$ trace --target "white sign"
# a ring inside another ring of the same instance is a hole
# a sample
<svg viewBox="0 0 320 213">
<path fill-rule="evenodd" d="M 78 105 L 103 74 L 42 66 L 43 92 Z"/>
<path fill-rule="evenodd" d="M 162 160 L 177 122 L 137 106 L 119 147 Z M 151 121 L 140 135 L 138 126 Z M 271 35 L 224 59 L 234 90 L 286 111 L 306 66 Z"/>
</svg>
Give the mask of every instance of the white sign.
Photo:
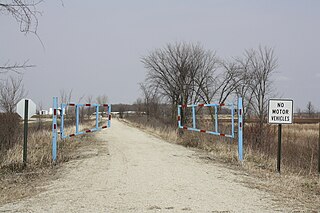
<svg viewBox="0 0 320 213">
<path fill-rule="evenodd" d="M 283 99 L 271 99 L 269 100 L 268 115 L 268 123 L 275 124 L 292 124 L 293 122 L 293 100 Z"/>
<path fill-rule="evenodd" d="M 36 106 L 34 102 L 30 99 L 23 99 L 19 101 L 16 108 L 16 112 L 24 119 L 25 107 L 25 100 L 28 100 L 28 119 L 30 119 L 36 112 Z"/>
</svg>

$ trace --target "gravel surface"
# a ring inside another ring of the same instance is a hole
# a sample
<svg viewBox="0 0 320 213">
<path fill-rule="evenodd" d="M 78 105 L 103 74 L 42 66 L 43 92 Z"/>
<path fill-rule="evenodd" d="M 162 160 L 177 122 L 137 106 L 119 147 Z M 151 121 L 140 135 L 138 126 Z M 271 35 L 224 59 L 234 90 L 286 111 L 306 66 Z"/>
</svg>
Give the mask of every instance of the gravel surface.
<svg viewBox="0 0 320 213">
<path fill-rule="evenodd" d="M 263 212 L 273 212 L 277 210 L 272 200 L 272 196 L 265 192 L 249 188 L 241 183 L 241 174 L 236 174 L 233 170 L 226 168 L 220 164 L 212 162 L 207 162 L 200 158 L 197 152 L 175 144 L 171 144 L 113 119 L 112 128 L 94 134 L 101 140 L 97 145 L 87 150 L 83 150 L 78 160 L 73 160 L 62 167 L 59 178 L 51 181 L 45 188 L 44 192 L 33 197 L 5 205 L 0 208 L 0 212 L 139 212 Z"/>
</svg>

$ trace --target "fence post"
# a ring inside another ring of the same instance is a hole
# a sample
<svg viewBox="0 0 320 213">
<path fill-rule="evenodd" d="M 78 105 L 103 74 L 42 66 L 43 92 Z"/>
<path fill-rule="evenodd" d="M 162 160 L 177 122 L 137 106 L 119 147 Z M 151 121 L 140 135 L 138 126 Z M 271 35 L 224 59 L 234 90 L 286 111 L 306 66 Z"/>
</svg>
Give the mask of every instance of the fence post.
<svg viewBox="0 0 320 213">
<path fill-rule="evenodd" d="M 99 109 L 100 105 L 96 105 L 96 130 L 98 130 L 99 126 Z"/>
<path fill-rule="evenodd" d="M 107 124 L 109 129 L 111 126 L 111 104 L 108 104 L 108 123 Z"/>
<path fill-rule="evenodd" d="M 57 157 L 57 113 L 58 103 L 58 99 L 57 97 L 53 97 L 53 114 L 52 131 L 52 159 L 55 164 Z"/>
<path fill-rule="evenodd" d="M 215 108 L 215 132 L 218 132 L 218 111 L 217 113 L 218 110 L 216 105 L 214 106 Z"/>
<path fill-rule="evenodd" d="M 76 109 L 76 136 L 79 132 L 79 105 L 77 104 L 75 105 Z"/>
<path fill-rule="evenodd" d="M 60 118 L 60 135 L 61 141 L 64 137 L 64 118 L 65 108 L 66 106 L 62 103 L 61 102 L 61 107 L 60 116 L 61 120 Z"/>
<path fill-rule="evenodd" d="M 234 104 L 231 104 L 231 116 L 232 130 L 232 140 L 234 137 L 234 125 L 235 127 L 234 120 Z"/>
<path fill-rule="evenodd" d="M 278 124 L 278 145 L 277 160 L 277 169 L 278 173 L 280 173 L 281 159 L 281 148 L 282 144 L 281 146 L 282 140 L 282 124 Z"/>
<path fill-rule="evenodd" d="M 192 113 L 193 117 L 192 115 L 193 124 L 193 128 L 196 129 L 196 111 L 195 106 L 192 106 Z"/>
<path fill-rule="evenodd" d="M 243 159 L 243 106 L 242 99 L 240 96 L 238 99 L 238 157 L 241 162 Z"/>
<path fill-rule="evenodd" d="M 182 128 L 181 121 L 181 111 L 180 107 L 182 106 L 178 105 L 178 127 L 181 128 Z"/>
<path fill-rule="evenodd" d="M 320 121 L 319 123 L 319 128 L 318 143 L 318 172 L 320 175 Z"/>
<path fill-rule="evenodd" d="M 23 166 L 26 167 L 27 161 L 27 146 L 28 130 L 28 109 L 29 105 L 28 107 L 29 100 L 27 99 L 25 99 L 24 117 L 24 137 L 23 154 Z"/>
</svg>

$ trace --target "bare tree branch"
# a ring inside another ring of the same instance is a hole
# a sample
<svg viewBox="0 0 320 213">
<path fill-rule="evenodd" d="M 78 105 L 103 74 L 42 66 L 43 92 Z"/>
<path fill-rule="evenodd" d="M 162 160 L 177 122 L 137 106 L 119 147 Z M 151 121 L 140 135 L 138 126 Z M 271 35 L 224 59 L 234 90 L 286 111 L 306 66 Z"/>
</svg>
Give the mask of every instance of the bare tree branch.
<svg viewBox="0 0 320 213">
<path fill-rule="evenodd" d="M 13 72 L 18 74 L 22 74 L 21 71 L 21 70 L 29 68 L 32 68 L 36 66 L 34 65 L 32 65 L 28 64 L 28 61 L 23 62 L 25 63 L 20 64 L 18 63 L 10 64 L 9 61 L 4 64 L 5 65 L 0 66 L 0 74 L 4 74 L 9 72 Z"/>
<path fill-rule="evenodd" d="M 10 15 L 19 23 L 20 27 L 20 31 L 27 34 L 27 33 L 31 32 L 32 33 L 37 34 L 38 20 L 38 15 L 41 15 L 41 12 L 37 10 L 37 6 L 44 1 L 42 0 L 36 0 L 38 1 L 32 0 L 1 0 L 0 3 L 0 13 L 4 14 L 8 14 Z"/>
<path fill-rule="evenodd" d="M 36 7 L 45 0 L 0 0 L 0 14 L 12 16 L 19 24 L 20 28 L 20 31 L 26 34 L 33 33 L 38 39 L 44 48 L 44 45 L 37 33 L 38 23 L 38 16 L 42 14 Z M 21 74 L 21 69 L 24 69 L 34 67 L 34 65 L 30 65 L 25 62 L 21 64 L 19 63 L 9 64 L 8 62 L 4 65 L 0 66 L 0 74 L 6 73 L 10 71 L 16 73 Z"/>
</svg>

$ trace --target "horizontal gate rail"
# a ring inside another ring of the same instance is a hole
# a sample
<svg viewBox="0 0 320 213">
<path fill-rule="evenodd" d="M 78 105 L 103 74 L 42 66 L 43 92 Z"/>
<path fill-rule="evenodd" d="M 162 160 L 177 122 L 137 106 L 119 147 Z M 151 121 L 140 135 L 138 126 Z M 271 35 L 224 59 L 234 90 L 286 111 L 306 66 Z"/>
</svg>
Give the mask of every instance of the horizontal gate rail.
<svg viewBox="0 0 320 213">
<path fill-rule="evenodd" d="M 107 104 L 84 104 L 66 103 L 62 103 L 61 106 L 61 118 L 60 131 L 60 135 L 61 139 L 64 139 L 88 133 L 93 132 L 99 131 L 106 128 L 109 128 L 111 124 L 111 105 Z M 82 107 L 92 107 L 90 106 L 95 107 L 96 119 L 95 128 L 79 131 L 79 108 Z M 65 111 L 68 106 L 70 106 L 75 107 L 76 115 L 76 132 L 68 135 L 65 135 L 64 128 L 64 119 Z M 99 128 L 99 108 L 101 107 L 106 107 L 107 119 L 107 123 Z"/>
<path fill-rule="evenodd" d="M 229 138 L 233 138 L 235 137 L 234 122 L 234 104 L 228 104 L 221 103 L 217 104 L 196 104 L 182 105 L 178 105 L 178 127 L 182 129 L 199 132 L 206 133 L 218 136 L 228 137 Z M 215 111 L 215 123 L 214 128 L 215 126 L 215 131 L 213 131 L 201 129 L 196 128 L 196 107 L 214 107 Z M 231 113 L 231 126 L 231 134 L 227 134 L 221 133 L 218 130 L 218 107 L 223 107 L 221 106 L 230 107 Z M 184 125 L 182 125 L 181 116 L 181 108 L 185 109 L 186 108 L 192 108 L 192 122 L 193 126 L 192 127 L 188 127 Z"/>
<path fill-rule="evenodd" d="M 178 119 L 177 117 L 178 124 L 178 128 L 186 130 L 198 132 L 203 133 L 207 133 L 212 135 L 219 136 L 227 137 L 232 139 L 235 138 L 235 105 L 233 104 L 226 104 L 222 103 L 212 104 L 203 104 L 198 104 L 178 105 Z M 196 123 L 196 108 L 198 107 L 213 107 L 214 109 L 214 130 L 212 130 L 198 129 Z M 218 121 L 218 108 L 223 106 L 230 108 L 231 122 L 231 133 L 229 134 L 219 132 Z M 240 161 L 244 160 L 243 159 L 243 120 L 243 112 L 242 99 L 240 96 L 238 99 L 237 109 L 238 113 L 238 129 L 237 133 L 238 139 L 238 156 Z M 188 126 L 182 124 L 182 120 L 181 113 L 182 109 L 186 109 L 187 108 L 192 108 L 192 127 L 188 127 Z"/>
</svg>

